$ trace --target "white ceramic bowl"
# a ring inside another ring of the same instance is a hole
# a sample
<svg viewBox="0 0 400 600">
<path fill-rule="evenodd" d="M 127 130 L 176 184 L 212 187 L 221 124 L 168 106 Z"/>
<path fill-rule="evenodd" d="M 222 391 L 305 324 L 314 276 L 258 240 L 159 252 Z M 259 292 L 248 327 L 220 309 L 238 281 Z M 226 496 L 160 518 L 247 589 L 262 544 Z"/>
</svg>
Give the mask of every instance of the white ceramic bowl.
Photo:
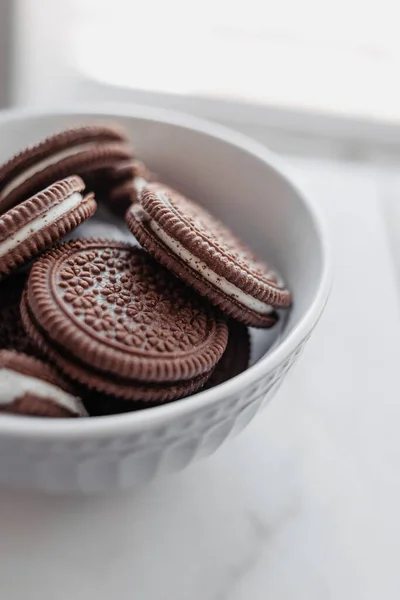
<svg viewBox="0 0 400 600">
<path fill-rule="evenodd" d="M 281 273 L 293 292 L 295 301 L 280 341 L 244 373 L 220 386 L 167 405 L 127 414 L 78 420 L 49 420 L 37 418 L 0 417 L 0 483 L 53 491 L 99 491 L 130 486 L 148 481 L 159 473 L 183 468 L 193 460 L 214 452 L 224 440 L 243 429 L 272 396 L 304 346 L 324 309 L 329 290 L 326 244 L 319 221 L 309 202 L 296 188 L 268 150 L 250 139 L 222 127 L 187 116 L 136 106 L 75 109 L 53 112 L 11 111 L 0 114 L 0 161 L 7 159 L 13 153 L 48 134 L 74 125 L 107 119 L 118 120 L 126 128 L 138 153 L 155 171 L 184 192 L 199 200 L 230 225 L 263 257 L 270 261 Z"/>
</svg>

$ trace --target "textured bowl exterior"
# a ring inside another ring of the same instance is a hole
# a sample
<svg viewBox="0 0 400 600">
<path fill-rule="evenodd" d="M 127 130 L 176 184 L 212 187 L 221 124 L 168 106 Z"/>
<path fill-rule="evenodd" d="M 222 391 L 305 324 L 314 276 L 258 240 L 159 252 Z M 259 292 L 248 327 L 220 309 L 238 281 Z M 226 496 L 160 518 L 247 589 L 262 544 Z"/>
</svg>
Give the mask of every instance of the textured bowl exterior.
<svg viewBox="0 0 400 600">
<path fill-rule="evenodd" d="M 204 406 L 189 416 L 178 417 L 172 422 L 154 427 L 146 431 L 115 436 L 111 429 L 110 435 L 97 439 L 61 441 L 6 439 L 0 437 L 0 482 L 4 484 L 53 492 L 80 492 L 84 493 L 103 492 L 145 484 L 158 475 L 183 469 L 196 459 L 210 455 L 227 439 L 244 429 L 254 417 L 272 398 L 301 352 L 309 335 L 291 355 L 271 372 L 265 374 L 239 393 L 222 397 L 216 406 Z"/>
<path fill-rule="evenodd" d="M 0 132 L 3 142 L 0 157 L 50 133 L 74 125 L 102 119 L 119 119 L 128 129 L 139 154 L 159 168 L 176 170 L 176 164 L 180 165 L 181 184 L 196 193 L 196 185 L 206 186 L 211 203 L 213 197 L 219 200 L 213 207 L 244 235 L 262 250 L 267 239 L 281 273 L 290 279 L 295 293 L 295 304 L 280 342 L 245 372 L 222 385 L 170 404 L 128 414 L 77 420 L 51 420 L 4 416 L 0 418 L 0 484 L 53 492 L 105 492 L 143 484 L 158 475 L 182 469 L 196 459 L 211 454 L 228 438 L 241 431 L 271 399 L 302 350 L 322 313 L 329 295 L 330 277 L 325 235 L 314 209 L 294 185 L 271 153 L 255 142 L 219 126 L 190 117 L 143 107 L 84 107 L 44 113 L 30 110 L 15 110 L 0 114 Z M 232 191 L 253 201 L 252 211 L 248 211 L 248 203 L 236 203 L 232 211 Z M 219 157 L 218 170 L 214 168 L 214 155 Z M 226 177 L 221 177 L 221 169 L 225 169 Z M 268 217 L 275 211 L 273 221 Z"/>
</svg>

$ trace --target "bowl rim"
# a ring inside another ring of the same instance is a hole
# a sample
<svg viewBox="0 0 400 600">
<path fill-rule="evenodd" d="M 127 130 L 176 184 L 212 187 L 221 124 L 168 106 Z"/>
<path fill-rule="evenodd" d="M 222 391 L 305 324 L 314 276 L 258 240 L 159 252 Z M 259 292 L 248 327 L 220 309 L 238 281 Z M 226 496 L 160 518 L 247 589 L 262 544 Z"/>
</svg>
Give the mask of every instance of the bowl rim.
<svg viewBox="0 0 400 600">
<path fill-rule="evenodd" d="M 321 274 L 316 294 L 308 309 L 289 335 L 254 365 L 234 378 L 212 389 L 199 392 L 190 397 L 167 404 L 127 413 L 74 420 L 65 419 L 55 420 L 8 415 L 0 415 L 0 437 L 14 437 L 55 440 L 69 440 L 87 438 L 108 437 L 147 431 L 179 417 L 189 417 L 200 409 L 217 405 L 219 400 L 239 392 L 256 381 L 267 371 L 272 371 L 285 361 L 314 328 L 325 307 L 331 287 L 331 261 L 326 226 L 315 204 L 302 191 L 294 181 L 279 157 L 275 153 L 259 142 L 241 133 L 219 124 L 181 112 L 136 104 L 101 102 L 94 105 L 89 103 L 47 108 L 13 108 L 0 112 L 0 125 L 6 122 L 19 122 L 27 119 L 63 117 L 68 116 L 74 117 L 125 118 L 137 118 L 148 121 L 163 122 L 213 137 L 244 150 L 265 163 L 292 188 L 310 215 L 319 241 L 321 256 Z"/>
</svg>

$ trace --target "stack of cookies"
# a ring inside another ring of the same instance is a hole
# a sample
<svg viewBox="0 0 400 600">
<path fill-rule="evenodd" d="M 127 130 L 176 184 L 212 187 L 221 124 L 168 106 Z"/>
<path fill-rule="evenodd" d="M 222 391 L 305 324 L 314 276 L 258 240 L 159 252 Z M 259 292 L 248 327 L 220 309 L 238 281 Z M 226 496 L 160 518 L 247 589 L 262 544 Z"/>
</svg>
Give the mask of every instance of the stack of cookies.
<svg viewBox="0 0 400 600">
<path fill-rule="evenodd" d="M 0 411 L 4 413 L 56 417 L 95 416 L 129 411 L 173 401 L 220 384 L 247 369 L 250 353 L 249 327 L 270 328 L 277 322 L 280 310 L 289 308 L 292 300 L 290 293 L 276 274 L 224 225 L 199 205 L 163 183 L 136 157 L 124 132 L 119 127 L 100 125 L 75 128 L 55 135 L 21 152 L 0 167 Z M 79 237 L 79 228 L 71 242 L 61 240 L 95 213 L 99 201 L 125 219 L 132 236 L 132 243 Z"/>
</svg>

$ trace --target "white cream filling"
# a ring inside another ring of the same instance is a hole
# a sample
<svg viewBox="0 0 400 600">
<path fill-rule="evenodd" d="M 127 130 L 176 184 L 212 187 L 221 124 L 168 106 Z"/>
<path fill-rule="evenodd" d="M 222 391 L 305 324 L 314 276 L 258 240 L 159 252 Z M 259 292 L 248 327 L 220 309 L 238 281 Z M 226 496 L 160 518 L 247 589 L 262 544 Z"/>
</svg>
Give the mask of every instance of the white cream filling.
<svg viewBox="0 0 400 600">
<path fill-rule="evenodd" d="M 58 203 L 53 207 L 27 224 L 4 240 L 0 242 L 0 258 L 17 247 L 33 234 L 42 230 L 50 224 L 66 214 L 79 205 L 82 201 L 82 194 L 75 192 L 68 197 Z"/>
<path fill-rule="evenodd" d="M 31 393 L 43 399 L 50 400 L 73 413 L 83 417 L 88 415 L 80 399 L 71 395 L 54 385 L 39 379 L 21 374 L 11 369 L 0 368 L 0 405 L 12 404 L 17 399 L 23 396 L 27 393 Z"/>
<path fill-rule="evenodd" d="M 89 150 L 96 147 L 95 143 L 91 142 L 74 147 L 66 149 L 53 154 L 49 157 L 33 165 L 25 170 L 9 182 L 0 192 L 0 200 L 22 184 L 23 183 L 30 178 L 47 167 L 56 164 L 61 160 L 75 155 L 85 150 Z"/>
<path fill-rule="evenodd" d="M 139 219 L 144 220 L 159 239 L 177 256 L 187 265 L 216 287 L 229 296 L 235 299 L 241 304 L 247 308 L 253 310 L 259 314 L 270 314 L 274 309 L 269 305 L 259 300 L 244 292 L 225 278 L 220 276 L 211 269 L 207 264 L 187 250 L 180 242 L 173 238 L 162 229 L 148 214 L 140 205 L 134 206 L 132 208 Z"/>
</svg>

